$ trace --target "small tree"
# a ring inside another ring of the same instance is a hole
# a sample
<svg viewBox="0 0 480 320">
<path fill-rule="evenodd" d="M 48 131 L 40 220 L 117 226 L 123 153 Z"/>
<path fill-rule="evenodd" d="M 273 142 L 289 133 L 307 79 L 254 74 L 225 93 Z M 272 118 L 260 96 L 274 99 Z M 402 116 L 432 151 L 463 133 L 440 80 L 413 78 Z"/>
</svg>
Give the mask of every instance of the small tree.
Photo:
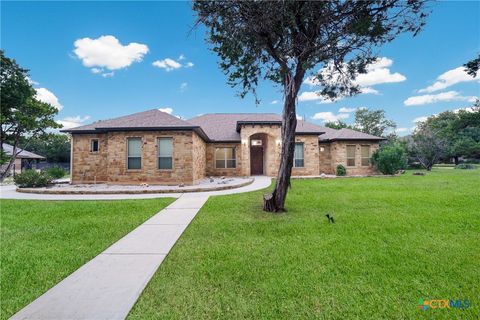
<svg viewBox="0 0 480 320">
<path fill-rule="evenodd" d="M 3 150 L 3 145 L 7 141 L 13 145 L 13 151 L 11 156 L 7 155 L 3 152 L 0 154 L 2 162 L 6 164 L 0 174 L 0 179 L 3 179 L 10 170 L 20 150 L 18 147 L 22 137 L 29 139 L 45 132 L 46 128 L 60 128 L 61 126 L 53 120 L 58 111 L 55 107 L 49 104 L 38 101 L 35 97 L 35 91 L 30 84 L 28 80 L 28 70 L 22 68 L 12 59 L 5 56 L 3 51 L 0 50 L 1 61 L 0 82 L 1 101 L 0 124 L 0 150 Z"/>
<path fill-rule="evenodd" d="M 476 77 L 477 73 L 480 68 L 480 53 L 477 57 L 470 61 L 465 64 L 464 63 L 465 70 L 467 73 L 473 77 Z"/>
<path fill-rule="evenodd" d="M 416 157 L 423 167 L 429 171 L 430 171 L 434 164 L 436 164 L 440 158 L 444 155 L 447 149 L 447 144 L 445 140 L 439 135 L 437 131 L 426 125 L 421 124 L 415 132 L 412 137 L 412 143 L 411 148 Z"/>
<path fill-rule="evenodd" d="M 319 94 L 328 99 L 359 93 L 360 89 L 353 81 L 358 73 L 365 73 L 368 65 L 376 60 L 373 50 L 397 37 L 400 33 L 409 32 L 418 33 L 424 24 L 426 13 L 423 12 L 425 1 L 382 0 L 384 1 L 194 1 L 193 8 L 197 13 L 198 17 L 197 23 L 207 27 L 207 36 L 213 50 L 220 58 L 220 67 L 228 76 L 228 83 L 233 86 L 240 85 L 240 96 L 244 97 L 248 92 L 252 92 L 258 102 L 255 90 L 260 79 L 269 79 L 283 88 L 284 99 L 281 134 L 282 138 L 282 145 L 279 168 L 274 191 L 266 200 L 264 209 L 270 211 L 284 211 L 287 191 L 289 186 L 294 154 L 296 121 L 296 104 L 301 85 L 307 72 L 311 69 L 321 67 L 323 71 L 313 74 L 313 78 L 323 87 Z"/>
<path fill-rule="evenodd" d="M 338 120 L 339 121 L 331 122 L 326 122 L 324 125 L 325 127 L 339 130 L 344 128 L 353 129 L 353 127 L 349 125 L 342 121 Z"/>
<path fill-rule="evenodd" d="M 407 164 L 407 155 L 405 150 L 403 146 L 399 143 L 393 143 L 382 146 L 372 154 L 371 163 L 382 173 L 386 175 L 393 175 L 398 171 L 405 168 Z"/>
<path fill-rule="evenodd" d="M 367 108 L 361 108 L 356 111 L 355 116 L 355 122 L 354 127 L 355 129 L 365 133 L 380 137 L 385 137 L 387 134 L 387 130 L 390 129 L 393 131 L 396 127 L 396 123 L 393 121 L 386 118 L 384 110 L 370 110 Z"/>
</svg>

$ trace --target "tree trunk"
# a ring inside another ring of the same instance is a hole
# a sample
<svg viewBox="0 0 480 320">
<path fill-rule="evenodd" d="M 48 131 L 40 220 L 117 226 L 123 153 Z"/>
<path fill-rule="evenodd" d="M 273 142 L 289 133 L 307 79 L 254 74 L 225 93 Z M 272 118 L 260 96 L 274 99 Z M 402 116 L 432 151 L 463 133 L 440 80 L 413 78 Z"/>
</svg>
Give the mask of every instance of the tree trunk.
<svg viewBox="0 0 480 320">
<path fill-rule="evenodd" d="M 15 161 L 17 153 L 17 143 L 15 143 L 13 147 L 12 154 L 12 155 L 5 169 L 0 171 L 0 181 L 2 181 L 5 179 L 13 165 L 13 164 Z M 3 145 L 2 143 L 2 147 L 3 149 Z"/>
<path fill-rule="evenodd" d="M 458 156 L 454 156 L 454 161 L 455 165 L 458 165 L 459 163 L 459 157 Z"/>
<path fill-rule="evenodd" d="M 290 186 L 290 180 L 293 163 L 295 144 L 295 132 L 297 123 L 296 114 L 296 103 L 297 95 L 303 79 L 304 71 L 297 68 L 295 76 L 288 74 L 285 79 L 285 84 L 284 91 L 285 96 L 284 107 L 282 117 L 282 126 L 281 130 L 282 140 L 282 147 L 280 160 L 280 164 L 277 176 L 276 185 L 274 190 L 271 196 L 264 196 L 264 205 L 263 210 L 271 212 L 281 212 L 285 211 L 285 202 L 288 189 Z"/>
</svg>

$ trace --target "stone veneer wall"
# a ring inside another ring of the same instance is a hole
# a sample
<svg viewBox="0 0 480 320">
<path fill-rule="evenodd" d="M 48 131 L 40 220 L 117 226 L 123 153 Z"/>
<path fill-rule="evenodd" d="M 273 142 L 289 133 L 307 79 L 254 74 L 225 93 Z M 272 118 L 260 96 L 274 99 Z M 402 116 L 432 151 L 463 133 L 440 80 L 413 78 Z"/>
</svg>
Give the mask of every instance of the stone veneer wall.
<svg viewBox="0 0 480 320">
<path fill-rule="evenodd" d="M 240 160 L 242 145 L 239 143 L 207 143 L 206 148 L 206 176 L 242 176 L 242 163 Z M 222 147 L 232 147 L 236 148 L 236 168 L 215 168 L 215 149 Z"/>
<path fill-rule="evenodd" d="M 292 170 L 292 176 L 307 176 L 318 175 L 319 169 L 319 148 L 318 135 L 301 135 L 295 137 L 295 142 L 304 142 L 304 167 L 294 167 Z"/>
<path fill-rule="evenodd" d="M 202 179 L 206 176 L 206 143 L 194 132 L 192 137 L 193 147 L 193 183 L 196 184 Z"/>
<path fill-rule="evenodd" d="M 196 164 L 196 168 L 192 169 L 194 165 L 194 149 L 197 153 L 196 157 L 201 157 L 202 146 L 199 144 L 194 148 L 193 131 L 140 131 L 136 132 L 111 132 L 103 134 L 72 134 L 73 155 L 72 164 L 72 183 L 83 183 L 104 182 L 119 184 L 136 184 L 143 183 L 173 185 L 182 183 L 189 185 L 196 183 L 202 175 L 202 164 Z M 173 137 L 173 170 L 158 170 L 157 145 L 158 137 Z M 142 169 L 127 170 L 127 137 L 142 137 Z M 99 154 L 90 153 L 90 142 L 91 138 L 99 138 Z"/>
<path fill-rule="evenodd" d="M 108 139 L 107 134 L 103 133 L 103 134 L 72 134 L 71 146 L 72 148 L 71 171 L 72 183 L 104 183 L 108 182 L 107 166 L 108 150 Z M 91 139 L 99 139 L 99 152 L 94 153 L 90 152 Z"/>
<path fill-rule="evenodd" d="M 336 141 L 331 143 L 330 149 L 332 162 L 331 163 L 332 173 L 336 173 L 335 172 L 337 165 L 341 164 L 346 167 L 347 175 L 363 175 L 376 174 L 378 173 L 375 167 L 371 165 L 367 166 L 361 166 L 361 145 L 370 145 L 370 157 L 373 153 L 373 152 L 379 148 L 379 143 L 373 143 L 370 141 Z M 347 145 L 356 145 L 355 160 L 355 166 L 347 166 L 346 149 Z"/>
<path fill-rule="evenodd" d="M 250 137 L 255 134 L 264 134 L 266 143 L 264 154 L 264 174 L 268 176 L 275 176 L 278 171 L 280 160 L 281 145 L 278 143 L 281 138 L 281 129 L 279 125 L 242 125 L 240 133 L 241 137 L 242 150 L 241 151 L 241 171 L 243 176 L 250 176 Z"/>
</svg>

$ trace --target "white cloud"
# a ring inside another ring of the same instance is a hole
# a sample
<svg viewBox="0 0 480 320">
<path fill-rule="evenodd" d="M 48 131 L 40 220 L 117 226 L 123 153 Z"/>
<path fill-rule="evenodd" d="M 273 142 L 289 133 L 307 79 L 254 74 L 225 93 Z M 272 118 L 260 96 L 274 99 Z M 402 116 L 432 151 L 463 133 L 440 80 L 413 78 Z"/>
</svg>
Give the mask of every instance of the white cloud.
<svg viewBox="0 0 480 320">
<path fill-rule="evenodd" d="M 278 100 L 274 100 L 269 103 L 271 104 L 277 104 L 280 102 Z"/>
<path fill-rule="evenodd" d="M 114 76 L 114 72 L 105 72 L 107 73 L 102 73 L 102 77 L 106 78 L 111 77 L 112 77 Z"/>
<path fill-rule="evenodd" d="M 356 111 L 356 108 L 349 108 L 343 107 L 339 109 L 338 112 L 343 113 L 348 113 Z"/>
<path fill-rule="evenodd" d="M 158 68 L 162 68 L 166 70 L 168 72 L 182 67 L 182 65 L 178 62 L 172 59 L 168 58 L 167 58 L 163 60 L 157 60 L 152 63 L 152 65 L 158 67 Z"/>
<path fill-rule="evenodd" d="M 36 88 L 36 99 L 37 99 L 43 102 L 51 104 L 59 110 L 60 110 L 64 107 L 60 103 L 57 97 L 52 92 L 45 88 Z"/>
<path fill-rule="evenodd" d="M 97 69 L 104 68 L 111 70 L 118 70 L 129 66 L 134 62 L 138 62 L 142 61 L 144 55 L 149 52 L 148 46 L 143 44 L 133 42 L 126 45 L 122 45 L 117 38 L 111 35 L 105 35 L 96 39 L 86 38 L 79 39 L 74 42 L 75 49 L 73 51 L 78 58 L 82 60 L 83 65 L 87 67 L 97 67 Z M 98 73 L 102 72 L 94 71 L 91 72 Z"/>
<path fill-rule="evenodd" d="M 188 83 L 186 82 L 184 82 L 180 84 L 180 91 L 183 92 L 188 88 Z"/>
<path fill-rule="evenodd" d="M 184 54 L 180 54 L 180 56 L 176 59 L 179 61 L 186 59 L 185 55 Z"/>
<path fill-rule="evenodd" d="M 57 123 L 61 124 L 63 127 L 62 129 L 68 129 L 80 126 L 86 121 L 90 119 L 91 117 L 87 115 L 82 117 L 83 116 L 66 117 L 60 120 L 57 120 Z"/>
<path fill-rule="evenodd" d="M 296 119 L 299 120 L 303 120 L 303 116 L 302 116 L 298 114 L 296 114 Z"/>
<path fill-rule="evenodd" d="M 318 101 L 321 103 L 333 103 L 334 101 L 326 99 L 320 95 L 316 92 L 312 91 L 304 91 L 298 96 L 298 100 L 302 102 L 305 101 Z"/>
<path fill-rule="evenodd" d="M 90 69 L 92 73 L 97 74 L 102 73 L 103 71 L 103 69 L 101 68 L 92 68 Z"/>
<path fill-rule="evenodd" d="M 39 85 L 39 83 L 31 79 L 31 78 L 27 76 L 26 78 L 29 84 L 32 85 Z"/>
<path fill-rule="evenodd" d="M 188 62 L 185 66 L 185 68 L 190 68 L 194 66 L 194 63 L 190 62 Z"/>
<path fill-rule="evenodd" d="M 461 96 L 458 92 L 454 91 L 447 91 L 449 92 L 444 92 L 436 94 L 430 94 L 410 97 L 404 101 L 404 105 L 409 106 L 430 104 L 438 102 L 459 101 L 463 101 L 474 102 L 477 98 L 473 96 Z"/>
<path fill-rule="evenodd" d="M 441 90 L 461 82 L 468 82 L 478 80 L 480 80 L 480 73 L 475 78 L 465 72 L 465 67 L 459 67 L 448 71 L 442 74 L 436 79 L 437 81 L 431 85 L 423 89 L 421 89 L 417 92 L 424 93 L 429 93 Z"/>
<path fill-rule="evenodd" d="M 393 64 L 393 60 L 384 57 L 377 59 L 377 61 L 367 66 L 367 73 L 358 75 L 355 80 L 354 83 L 362 87 L 366 87 L 386 83 L 392 83 L 401 82 L 406 80 L 405 76 L 397 72 L 391 74 L 389 67 Z"/>
<path fill-rule="evenodd" d="M 360 92 L 363 94 L 371 94 L 378 95 L 380 94 L 379 91 L 370 87 L 362 87 L 364 88 L 360 88 Z"/>
<path fill-rule="evenodd" d="M 395 132 L 400 133 L 408 132 L 409 130 L 409 128 L 401 127 L 398 128 L 397 129 L 396 127 Z"/>
<path fill-rule="evenodd" d="M 412 121 L 412 123 L 424 122 L 425 121 L 428 119 L 428 116 L 419 116 L 421 117 L 414 118 Z"/>
<path fill-rule="evenodd" d="M 379 95 L 379 91 L 371 87 L 378 84 L 389 83 L 393 83 L 405 81 L 406 77 L 398 72 L 392 73 L 389 68 L 393 65 L 393 60 L 384 57 L 379 58 L 373 63 L 367 66 L 367 72 L 364 74 L 359 74 L 353 82 L 353 84 L 358 85 L 362 94 L 372 94 Z M 318 86 L 319 83 L 313 76 L 305 78 L 304 83 L 310 86 Z M 321 74 L 331 73 L 333 69 L 333 64 L 329 63 L 318 72 Z M 299 100 L 301 101 L 322 100 L 318 95 L 315 100 L 313 95 L 308 94 L 309 99 L 303 100 Z M 338 73 L 334 72 L 332 82 L 336 82 L 340 76 Z M 329 102 L 321 102 L 325 104 Z M 324 99 L 323 99 L 325 101 L 329 101 Z"/>
<path fill-rule="evenodd" d="M 340 120 L 349 118 L 350 115 L 347 113 L 340 113 L 336 115 L 331 112 L 321 112 L 317 113 L 311 118 L 315 120 L 320 120 L 324 122 L 335 122 Z"/>
<path fill-rule="evenodd" d="M 162 112 L 169 113 L 167 114 L 172 114 L 173 110 L 172 108 L 168 107 L 164 108 L 159 108 L 158 110 Z"/>
</svg>

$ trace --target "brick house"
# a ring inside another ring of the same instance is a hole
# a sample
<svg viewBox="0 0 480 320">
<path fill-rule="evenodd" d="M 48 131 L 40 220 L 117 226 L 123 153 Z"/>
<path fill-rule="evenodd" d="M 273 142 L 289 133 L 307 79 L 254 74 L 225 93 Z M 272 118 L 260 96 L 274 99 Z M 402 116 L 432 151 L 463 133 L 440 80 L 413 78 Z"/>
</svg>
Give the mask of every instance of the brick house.
<svg viewBox="0 0 480 320">
<path fill-rule="evenodd" d="M 281 116 L 276 114 L 244 113 L 206 114 L 187 120 L 183 120 L 169 114 L 154 109 L 134 114 L 97 122 L 87 125 L 61 131 L 71 133 L 71 169 L 72 183 L 93 183 L 136 184 L 141 183 L 173 185 L 183 183 L 187 185 L 195 184 L 207 176 L 239 176 L 262 175 L 275 176 L 279 166 L 281 147 Z M 378 148 L 379 142 L 382 138 L 348 129 L 335 130 L 298 120 L 296 131 L 296 139 L 294 165 L 292 176 L 314 176 L 322 174 L 334 174 L 337 165 L 341 164 L 346 167 L 348 175 L 371 174 L 376 172 L 369 162 L 370 155 Z"/>
</svg>

